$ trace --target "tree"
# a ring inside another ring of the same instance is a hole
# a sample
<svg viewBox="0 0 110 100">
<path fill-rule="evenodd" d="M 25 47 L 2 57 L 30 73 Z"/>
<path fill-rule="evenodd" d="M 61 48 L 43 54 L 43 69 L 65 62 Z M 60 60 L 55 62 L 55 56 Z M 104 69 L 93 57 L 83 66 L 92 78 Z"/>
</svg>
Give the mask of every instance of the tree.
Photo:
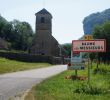
<svg viewBox="0 0 110 100">
<path fill-rule="evenodd" d="M 109 61 L 110 59 L 110 51 L 109 53 L 110 47 L 110 21 L 106 21 L 105 23 L 99 26 L 99 25 L 95 27 L 93 34 L 93 37 L 96 39 L 106 39 L 106 53 L 98 53 L 99 59 L 102 59 L 104 61 Z"/>
<path fill-rule="evenodd" d="M 27 50 L 29 47 L 31 43 L 33 35 L 33 31 L 29 23 L 25 22 L 21 22 L 17 20 L 15 20 L 11 22 L 13 27 L 13 36 L 14 40 L 12 41 L 13 43 L 12 42 L 12 47 L 18 50 Z"/>
<path fill-rule="evenodd" d="M 6 41 L 10 44 L 11 44 L 11 49 L 22 50 L 27 50 L 30 46 L 32 41 L 33 35 L 33 31 L 29 23 L 25 22 L 21 22 L 18 20 L 14 20 L 10 22 L 9 22 L 4 18 L 1 16 L 0 17 L 0 37 Z"/>
<path fill-rule="evenodd" d="M 6 34 L 5 33 L 5 27 L 6 27 L 8 23 L 6 19 L 1 16 L 0 17 L 0 36 L 1 38 L 5 38 Z"/>
<path fill-rule="evenodd" d="M 64 47 L 63 51 L 67 56 L 71 56 L 71 43 L 65 43 L 67 44 L 62 44 L 63 49 Z"/>
</svg>

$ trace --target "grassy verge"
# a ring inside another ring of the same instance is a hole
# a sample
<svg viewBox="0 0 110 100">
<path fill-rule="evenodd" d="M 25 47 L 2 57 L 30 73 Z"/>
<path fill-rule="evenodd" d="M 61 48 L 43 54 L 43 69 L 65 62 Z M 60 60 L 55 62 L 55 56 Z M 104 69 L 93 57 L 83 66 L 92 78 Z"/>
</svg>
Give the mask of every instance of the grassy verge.
<svg viewBox="0 0 110 100">
<path fill-rule="evenodd" d="M 29 63 L 23 62 L 12 60 L 7 59 L 3 58 L 0 58 L 0 74 L 12 72 L 20 71 L 32 69 L 44 67 L 50 66 L 52 64 L 44 63 Z"/>
<path fill-rule="evenodd" d="M 66 79 L 65 76 L 73 75 L 74 73 L 74 71 L 66 71 L 58 75 L 48 79 L 44 81 L 36 86 L 31 90 L 28 96 L 25 100 L 28 100 L 30 94 L 30 99 L 32 96 L 32 100 L 105 100 L 109 100 L 110 96 L 110 75 L 109 70 L 110 72 L 110 66 L 106 65 L 100 65 L 101 69 L 101 72 L 100 69 L 97 73 L 95 67 L 97 65 L 93 64 L 94 67 L 91 72 L 91 84 L 89 85 L 87 84 L 87 80 L 81 81 L 82 80 L 78 80 Z M 87 76 L 87 67 L 86 70 L 82 71 L 78 71 L 78 75 L 81 76 Z M 34 96 L 34 99 L 33 98 Z"/>
</svg>

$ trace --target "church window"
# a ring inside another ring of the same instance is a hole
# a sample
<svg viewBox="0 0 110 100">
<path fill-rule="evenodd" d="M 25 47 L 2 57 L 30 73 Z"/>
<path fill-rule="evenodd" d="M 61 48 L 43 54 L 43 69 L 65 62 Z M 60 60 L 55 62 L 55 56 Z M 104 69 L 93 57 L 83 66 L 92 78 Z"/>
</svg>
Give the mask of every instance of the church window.
<svg viewBox="0 0 110 100">
<path fill-rule="evenodd" d="M 43 17 L 41 17 L 41 23 L 45 23 L 45 18 Z"/>
</svg>

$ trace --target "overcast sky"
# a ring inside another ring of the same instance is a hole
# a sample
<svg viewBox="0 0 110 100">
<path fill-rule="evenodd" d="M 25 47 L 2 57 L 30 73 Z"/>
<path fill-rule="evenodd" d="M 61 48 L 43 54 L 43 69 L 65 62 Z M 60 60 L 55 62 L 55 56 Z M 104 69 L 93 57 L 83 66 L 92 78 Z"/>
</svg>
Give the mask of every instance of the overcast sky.
<svg viewBox="0 0 110 100">
<path fill-rule="evenodd" d="M 84 33 L 83 30 L 83 26 L 82 22 L 84 18 L 85 17 L 92 13 L 94 13 L 102 11 L 106 9 L 110 8 L 110 0 L 0 0 L 0 14 L 9 21 L 12 21 L 13 19 L 17 19 L 21 21 L 25 21 L 31 24 L 32 27 L 35 32 L 35 13 L 42 9 L 42 8 L 46 8 L 52 15 L 53 16 L 52 23 L 52 33 L 54 37 L 58 40 L 60 44 L 67 43 L 71 43 L 72 40 L 76 40 L 81 37 Z"/>
</svg>

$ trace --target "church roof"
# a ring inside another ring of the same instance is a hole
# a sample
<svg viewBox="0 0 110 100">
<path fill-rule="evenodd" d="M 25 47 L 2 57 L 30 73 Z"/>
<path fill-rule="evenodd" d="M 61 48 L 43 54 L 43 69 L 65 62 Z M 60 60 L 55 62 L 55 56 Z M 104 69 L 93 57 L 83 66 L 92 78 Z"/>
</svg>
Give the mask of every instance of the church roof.
<svg viewBox="0 0 110 100">
<path fill-rule="evenodd" d="M 50 11 L 49 13 L 44 7 L 43 9 L 36 13 L 35 15 L 38 14 L 47 14 L 51 15 Z"/>
</svg>

